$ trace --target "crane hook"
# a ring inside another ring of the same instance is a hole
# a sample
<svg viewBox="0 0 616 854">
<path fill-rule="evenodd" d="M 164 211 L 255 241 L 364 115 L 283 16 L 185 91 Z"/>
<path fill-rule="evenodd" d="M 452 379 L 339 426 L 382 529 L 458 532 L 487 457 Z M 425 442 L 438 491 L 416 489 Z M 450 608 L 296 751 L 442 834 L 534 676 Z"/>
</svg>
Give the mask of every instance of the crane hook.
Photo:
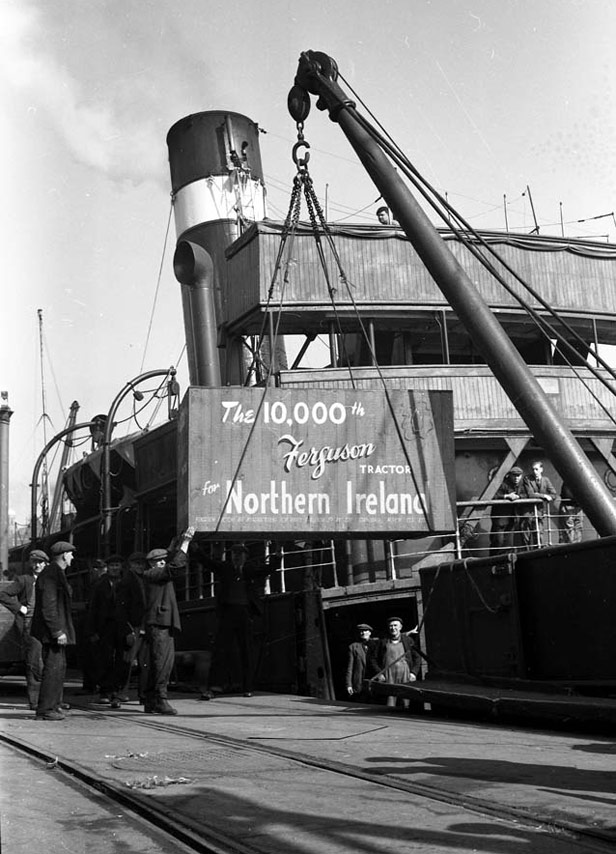
<svg viewBox="0 0 616 854">
<path fill-rule="evenodd" d="M 310 144 L 302 139 L 294 144 L 292 151 L 292 158 L 299 171 L 302 171 L 306 169 L 310 158 L 310 153 L 307 151 L 304 157 L 298 157 L 298 152 L 301 147 L 308 149 L 310 148 Z"/>
</svg>

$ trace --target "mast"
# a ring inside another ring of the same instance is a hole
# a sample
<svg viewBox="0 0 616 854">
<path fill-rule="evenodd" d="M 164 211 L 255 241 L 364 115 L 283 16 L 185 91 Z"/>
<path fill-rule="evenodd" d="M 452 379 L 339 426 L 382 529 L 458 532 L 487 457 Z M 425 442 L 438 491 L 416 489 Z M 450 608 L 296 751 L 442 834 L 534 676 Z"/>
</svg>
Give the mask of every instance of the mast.
<svg viewBox="0 0 616 854">
<path fill-rule="evenodd" d="M 534 229 L 530 232 L 533 233 L 539 234 L 540 231 L 536 216 L 532 197 L 529 185 L 527 185 L 526 192 L 527 192 L 532 214 L 534 223 Z"/>
<path fill-rule="evenodd" d="M 521 356 L 468 276 L 451 252 L 377 143 L 363 126 L 352 102 L 336 82 L 338 74 L 335 62 L 325 54 L 308 51 L 301 55 L 294 88 L 288 97 L 291 114 L 298 121 L 304 121 L 309 111 L 309 92 L 319 96 L 317 107 L 328 110 L 331 119 L 339 124 L 359 158 L 438 286 L 483 353 L 487 363 L 534 436 L 543 444 L 560 475 L 567 482 L 600 536 L 616 535 L 616 506 L 610 493 L 571 432 L 562 421 Z"/>
<path fill-rule="evenodd" d="M 8 400 L 8 392 L 2 391 L 0 395 L 0 579 L 3 572 L 8 569 L 9 535 L 9 423 L 13 412 L 10 408 Z"/>
<path fill-rule="evenodd" d="M 51 510 L 49 516 L 49 533 L 54 528 L 59 512 L 62 495 L 63 485 L 63 474 L 67 466 L 69 454 L 73 446 L 72 438 L 68 438 L 65 442 L 62 452 L 58 473 L 53 495 Z M 73 401 L 71 405 L 67 422 L 67 429 L 70 434 L 73 430 L 76 423 L 76 419 L 80 406 L 77 401 Z"/>
<path fill-rule="evenodd" d="M 47 445 L 47 436 L 46 425 L 48 417 L 46 407 L 46 394 L 44 374 L 43 331 L 43 313 L 41 308 L 37 310 L 39 329 L 39 349 L 41 380 L 42 412 L 43 437 L 44 445 Z M 43 536 L 48 532 L 49 482 L 49 478 L 48 467 L 46 458 L 44 457 L 42 471 L 41 496 L 41 528 Z M 31 527 L 35 527 L 33 519 Z"/>
</svg>

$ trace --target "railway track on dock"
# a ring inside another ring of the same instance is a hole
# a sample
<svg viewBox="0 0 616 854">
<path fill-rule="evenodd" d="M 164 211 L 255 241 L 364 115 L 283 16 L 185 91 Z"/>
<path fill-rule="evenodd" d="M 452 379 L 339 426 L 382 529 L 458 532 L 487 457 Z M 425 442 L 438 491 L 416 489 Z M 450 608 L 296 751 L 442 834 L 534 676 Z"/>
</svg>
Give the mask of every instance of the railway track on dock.
<svg viewBox="0 0 616 854">
<path fill-rule="evenodd" d="M 323 774 L 334 775 L 335 781 L 343 787 L 356 782 L 369 787 L 368 795 L 375 800 L 394 792 L 397 800 L 415 806 L 419 803 L 437 805 L 490 819 L 500 825 L 504 834 L 513 826 L 535 838 L 537 845 L 546 835 L 559 844 L 557 851 L 587 851 L 606 852 L 616 850 L 614 836 L 603 831 L 522 808 L 506 807 L 494 801 L 373 772 L 341 762 L 270 744 L 257 743 L 255 736 L 243 738 L 195 729 L 182 723 L 179 718 L 141 717 L 132 713 L 92 711 L 84 707 L 78 711 L 99 720 L 103 718 L 114 724 L 130 723 L 131 728 L 138 727 L 144 742 L 162 745 L 173 742 L 172 749 L 148 756 L 114 755 L 108 757 L 114 768 L 124 772 L 124 776 L 137 775 L 155 777 L 157 769 L 163 775 L 171 763 L 176 770 L 183 763 L 193 767 L 200 762 L 206 770 L 208 757 L 224 762 L 230 776 L 242 774 L 241 770 L 284 763 L 284 773 Z M 259 833 L 255 839 L 239 838 L 237 833 L 225 833 L 205 816 L 197 817 L 167 804 L 164 797 L 157 797 L 141 788 L 132 788 L 116 774 L 115 780 L 91 767 L 12 734 L 0 732 L 0 741 L 12 749 L 38 760 L 59 773 L 68 775 L 85 789 L 100 794 L 148 823 L 188 850 L 208 854 L 272 854 L 273 849 L 263 845 Z"/>
</svg>

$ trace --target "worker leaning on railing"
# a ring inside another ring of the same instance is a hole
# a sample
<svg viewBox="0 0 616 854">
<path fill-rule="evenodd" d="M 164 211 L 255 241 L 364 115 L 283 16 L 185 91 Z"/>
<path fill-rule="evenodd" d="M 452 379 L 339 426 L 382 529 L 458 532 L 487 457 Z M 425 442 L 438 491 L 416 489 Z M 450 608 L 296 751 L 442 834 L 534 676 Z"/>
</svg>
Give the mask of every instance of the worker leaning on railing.
<svg viewBox="0 0 616 854">
<path fill-rule="evenodd" d="M 521 544 L 520 525 L 527 509 L 524 505 L 515 503 L 527 497 L 523 479 L 523 470 L 515 465 L 508 473 L 503 480 L 494 497 L 494 501 L 510 501 L 510 505 L 494 505 L 491 512 L 492 521 L 491 532 L 491 549 L 490 554 L 493 556 L 515 550 Z"/>
</svg>

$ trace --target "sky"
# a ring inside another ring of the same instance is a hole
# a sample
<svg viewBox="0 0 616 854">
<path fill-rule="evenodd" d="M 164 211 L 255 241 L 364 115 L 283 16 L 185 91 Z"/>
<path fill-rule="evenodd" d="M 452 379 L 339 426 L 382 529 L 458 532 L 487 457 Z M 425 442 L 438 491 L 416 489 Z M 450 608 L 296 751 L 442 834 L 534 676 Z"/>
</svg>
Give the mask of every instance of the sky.
<svg viewBox="0 0 616 854">
<path fill-rule="evenodd" d="M 291 154 L 297 131 L 285 105 L 301 50 L 320 50 L 335 58 L 341 74 L 420 171 L 477 228 L 505 228 L 505 201 L 509 229 L 530 232 L 534 226 L 528 187 L 541 233 L 615 240 L 616 158 L 616 4 L 611 0 L 316 0 L 304 4 L 282 0 L 53 0 L 0 0 L 0 103 L 4 120 L 0 143 L 4 164 L 4 203 L 0 209 L 2 281 L 0 389 L 8 391 L 11 410 L 9 504 L 17 524 L 29 519 L 31 469 L 46 440 L 65 427 L 71 401 L 79 401 L 79 422 L 106 411 L 126 382 L 144 372 L 176 365 L 182 390 L 187 384 L 180 291 L 171 267 L 176 233 L 171 223 L 166 134 L 173 123 L 191 113 L 214 109 L 241 112 L 258 123 L 270 218 L 285 219 L 294 172 Z M 313 107 L 303 131 L 311 146 L 310 173 L 331 221 L 374 223 L 378 195 L 337 126 Z"/>
</svg>

